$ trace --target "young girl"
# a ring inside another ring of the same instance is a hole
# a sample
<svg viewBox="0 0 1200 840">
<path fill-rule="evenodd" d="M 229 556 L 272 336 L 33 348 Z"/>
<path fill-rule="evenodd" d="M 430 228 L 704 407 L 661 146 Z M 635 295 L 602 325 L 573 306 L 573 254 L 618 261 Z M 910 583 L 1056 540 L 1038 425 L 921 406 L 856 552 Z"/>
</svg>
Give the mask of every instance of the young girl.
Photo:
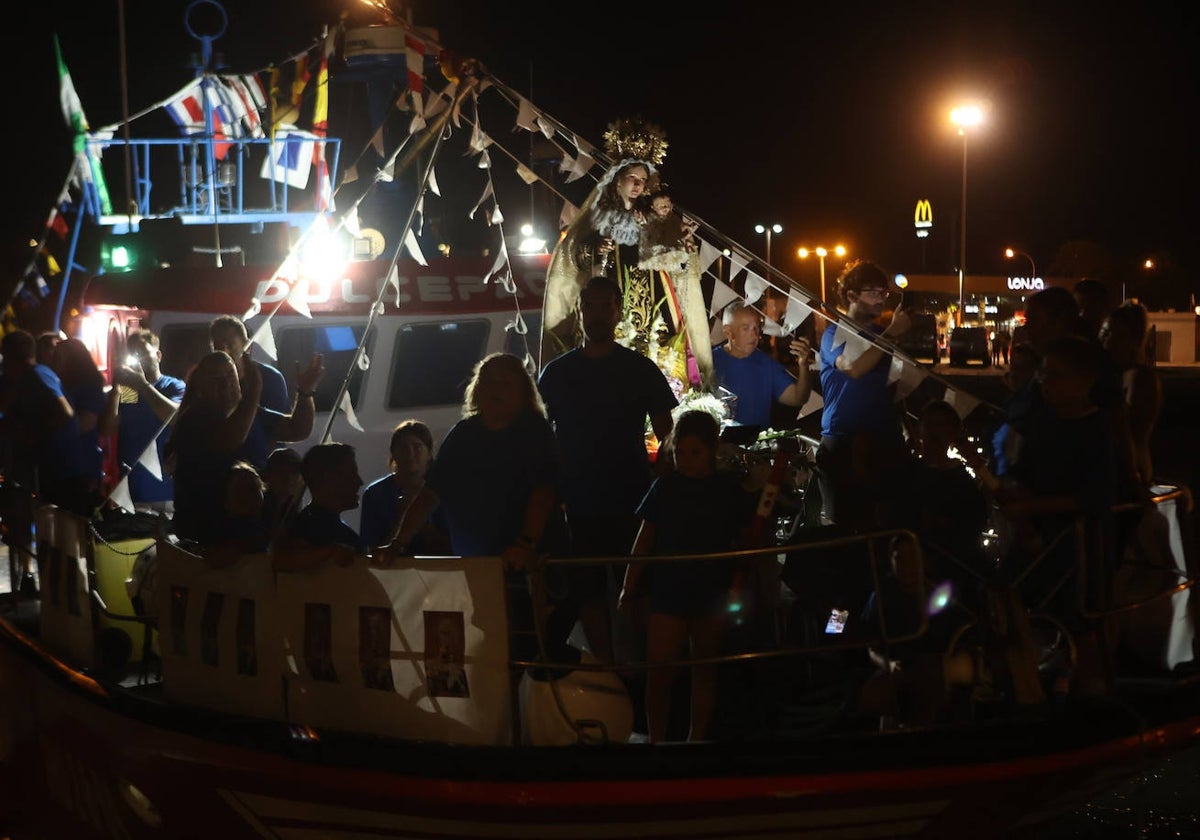
<svg viewBox="0 0 1200 840">
<path fill-rule="evenodd" d="M 715 471 L 719 424 L 708 412 L 692 410 L 682 413 L 667 442 L 674 459 L 675 471 L 655 480 L 638 510 L 642 522 L 632 554 L 699 554 L 732 550 L 754 510 L 754 499 Z M 618 604 L 622 609 L 632 605 L 632 595 L 639 590 L 649 595 L 650 615 L 647 630 L 647 660 L 658 665 L 647 674 L 645 702 L 650 741 L 664 741 L 668 730 L 671 690 L 680 670 L 664 663 L 685 657 L 690 642 L 690 658 L 706 658 L 718 655 L 733 570 L 731 562 L 697 560 L 646 565 L 630 563 Z M 695 666 L 692 672 L 690 741 L 707 739 L 715 704 L 716 666 Z"/>
</svg>

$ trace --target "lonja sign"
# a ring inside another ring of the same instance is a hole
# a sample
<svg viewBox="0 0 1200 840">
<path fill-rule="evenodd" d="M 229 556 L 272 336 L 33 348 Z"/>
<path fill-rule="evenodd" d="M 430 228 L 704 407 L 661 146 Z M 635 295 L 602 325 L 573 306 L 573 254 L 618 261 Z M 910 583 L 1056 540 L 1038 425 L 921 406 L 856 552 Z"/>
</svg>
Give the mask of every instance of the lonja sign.
<svg viewBox="0 0 1200 840">
<path fill-rule="evenodd" d="M 1007 285 L 1010 290 L 1020 290 L 1039 291 L 1044 289 L 1044 283 L 1042 278 L 1038 277 L 1019 277 L 1009 276 L 1007 279 Z"/>
</svg>

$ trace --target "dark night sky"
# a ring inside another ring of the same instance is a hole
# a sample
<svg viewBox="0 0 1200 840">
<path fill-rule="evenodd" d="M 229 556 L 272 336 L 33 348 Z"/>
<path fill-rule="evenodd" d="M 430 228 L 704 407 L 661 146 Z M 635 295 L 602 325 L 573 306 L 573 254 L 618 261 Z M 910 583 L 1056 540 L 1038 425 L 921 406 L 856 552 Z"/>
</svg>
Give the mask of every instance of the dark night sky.
<svg viewBox="0 0 1200 840">
<path fill-rule="evenodd" d="M 1059 246 L 1067 240 L 1095 240 L 1110 249 L 1121 265 L 1162 253 L 1194 272 L 1191 229 L 1200 179 L 1192 127 L 1200 102 L 1200 6 L 1155 2 L 1119 11 L 1104 4 L 933 2 L 887 3 L 731 3 L 712 10 L 671 2 L 624 4 L 420 0 L 413 5 L 416 23 L 437 27 L 444 46 L 480 59 L 494 74 L 526 93 L 543 109 L 597 145 L 609 120 L 638 114 L 664 127 L 671 145 L 663 170 L 679 204 L 760 255 L 765 243 L 752 229 L 756 222 L 781 222 L 785 229 L 771 243 L 777 267 L 811 285 L 817 267 L 797 261 L 795 247 L 844 241 L 854 255 L 875 257 L 896 270 L 919 272 L 922 253 L 912 229 L 913 205 L 922 197 L 933 203 L 936 230 L 926 253 L 930 272 L 952 270 L 961 179 L 961 143 L 946 118 L 956 96 L 973 94 L 991 101 L 989 124 L 969 143 L 968 271 L 1006 274 L 1002 248 L 1010 244 L 1033 254 L 1045 274 Z M 69 160 L 69 142 L 58 111 L 51 33 L 56 30 L 93 128 L 120 116 L 116 1 L 27 7 L 8 31 L 18 70 L 15 92 L 27 115 L 8 123 L 19 226 L 4 237 L 7 252 L 37 233 Z M 304 47 L 350 0 L 230 0 L 230 33 L 218 43 L 233 69 L 256 68 Z M 126 0 L 131 110 L 167 94 L 191 78 L 180 0 Z"/>
</svg>

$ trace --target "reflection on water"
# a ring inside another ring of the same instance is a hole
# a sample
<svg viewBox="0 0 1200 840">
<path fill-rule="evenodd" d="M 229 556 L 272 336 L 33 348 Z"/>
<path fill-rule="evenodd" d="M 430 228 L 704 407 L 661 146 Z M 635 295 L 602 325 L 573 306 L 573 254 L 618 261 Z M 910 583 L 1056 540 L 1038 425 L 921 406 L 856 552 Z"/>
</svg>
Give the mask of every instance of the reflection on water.
<svg viewBox="0 0 1200 840">
<path fill-rule="evenodd" d="M 1168 838 L 1200 838 L 1200 748 L 1191 748 L 1172 757 L 1111 792 L 1102 796 L 1055 824 L 1037 833 L 1033 840 L 1164 840 Z"/>
</svg>

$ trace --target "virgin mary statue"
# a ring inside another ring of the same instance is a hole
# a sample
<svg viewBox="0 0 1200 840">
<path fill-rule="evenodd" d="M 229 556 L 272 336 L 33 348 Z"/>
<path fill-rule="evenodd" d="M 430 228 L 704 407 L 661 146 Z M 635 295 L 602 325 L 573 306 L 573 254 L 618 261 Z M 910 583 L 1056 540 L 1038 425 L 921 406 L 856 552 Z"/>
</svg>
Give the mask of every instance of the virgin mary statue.
<svg viewBox="0 0 1200 840">
<path fill-rule="evenodd" d="M 615 280 L 623 295 L 623 318 L 615 333 L 618 342 L 651 358 L 663 372 L 678 397 L 692 388 L 706 388 L 711 381 L 712 357 L 707 314 L 697 257 L 684 244 L 668 252 L 676 257 L 665 264 L 660 248 L 651 254 L 642 244 L 652 197 L 662 188 L 658 170 L 668 145 L 659 127 L 631 119 L 610 124 L 605 134 L 606 151 L 613 163 L 596 185 L 553 252 L 548 270 L 543 312 L 542 365 L 579 344 L 577 302 L 585 281 L 601 273 Z"/>
</svg>

